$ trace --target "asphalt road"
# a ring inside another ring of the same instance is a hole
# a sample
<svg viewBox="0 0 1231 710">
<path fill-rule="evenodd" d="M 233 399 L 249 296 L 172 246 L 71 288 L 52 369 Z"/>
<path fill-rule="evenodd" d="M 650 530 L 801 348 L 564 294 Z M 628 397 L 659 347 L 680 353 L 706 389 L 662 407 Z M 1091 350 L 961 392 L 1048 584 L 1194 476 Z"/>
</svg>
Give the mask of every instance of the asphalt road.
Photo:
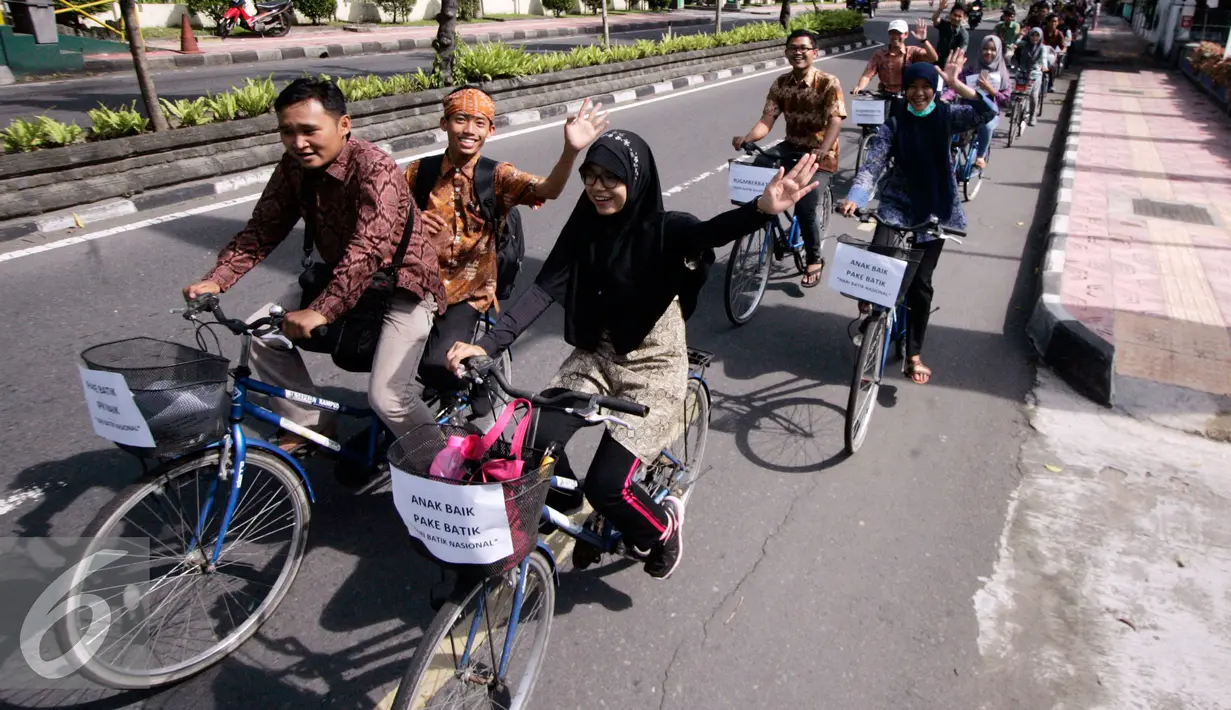
<svg viewBox="0 0 1231 710">
<path fill-rule="evenodd" d="M 290 60 L 163 71 L 153 73 L 160 97 L 173 100 L 183 98 L 193 99 L 211 93 L 218 93 L 242 84 L 245 78 L 272 76 L 276 82 L 288 82 L 306 74 L 327 74 L 336 78 L 370 74 L 385 76 L 413 72 L 420 68 L 431 71 L 433 50 L 418 50 L 410 52 L 318 59 Z M 47 82 L 12 85 L 0 89 L 0 126 L 6 126 L 15 118 L 45 114 L 62 121 L 74 121 L 83 126 L 89 126 L 87 112 L 102 103 L 112 107 L 131 104 L 135 100 L 144 114 L 135 74 L 115 74 Z M 573 37 L 535 40 L 522 43 L 530 51 L 567 51 L 576 46 L 594 43 L 598 35 L 584 35 Z M 629 44 L 641 39 L 662 39 L 663 29 L 613 34 L 614 43 Z M 693 34 L 710 31 L 707 25 L 676 28 L 675 34 Z M 771 18 L 746 16 L 723 24 L 728 26 Z"/>
<path fill-rule="evenodd" d="M 969 209 L 970 239 L 946 249 L 936 274 L 936 308 L 924 357 L 937 374 L 926 388 L 891 374 L 863 450 L 852 459 L 843 457 L 842 424 L 854 354 L 846 329 L 856 313 L 853 302 L 827 289 L 801 290 L 796 276 L 778 274 L 752 323 L 732 329 L 723 314 L 721 260 L 688 327 L 689 343 L 718 353 L 709 377 L 715 404 L 705 475 L 688 510 L 684 562 L 671 581 L 657 582 L 619 562 L 578 574 L 565 565 L 547 663 L 534 695 L 540 708 L 1038 708 L 1037 699 L 982 682 L 973 595 L 992 568 L 1027 425 L 1022 406 L 1034 376 L 1022 331 L 1032 295 L 1037 245 L 1029 242 L 1060 107 L 1053 104 L 1044 119 L 1011 150 L 997 137 L 987 185 Z M 76 355 L 86 345 L 130 336 L 189 337 L 173 308 L 181 286 L 198 278 L 251 211 L 249 202 L 0 263 L 0 322 L 6 323 L 0 405 L 0 535 L 76 535 L 115 491 L 138 473 L 132 460 L 93 435 L 83 411 Z M 260 633 L 223 664 L 179 686 L 152 695 L 5 691 L 0 697 L 18 707 L 370 708 L 392 690 L 431 615 L 424 590 L 433 566 L 411 553 L 388 493 L 357 497 L 342 493 L 319 464 L 313 469 L 317 495 L 309 553 L 291 593 Z M 613 125 L 639 132 L 654 147 L 664 189 L 684 184 L 726 162 L 730 137 L 748 130 L 758 116 L 772 73 L 629 106 L 613 115 Z M 543 386 L 566 353 L 555 308 L 516 344 L 515 377 L 525 386 Z M 280 292 L 297 275 L 297 250 L 285 246 L 225 297 L 232 312 L 247 312 Z M 484 154 L 545 172 L 561 143 L 559 126 L 510 134 L 490 144 Z M 581 192 L 575 180 L 560 201 L 526 215 L 528 282 Z M 724 173 L 694 182 L 665 200 L 668 208 L 708 216 L 728 207 Z M 836 196 L 844 196 L 851 176 L 857 128 L 846 126 Z M 321 383 L 354 398 L 364 380 L 333 371 L 316 361 Z M 822 62 L 850 88 L 869 51 Z M 834 216 L 833 233 L 854 232 L 856 224 Z"/>
</svg>

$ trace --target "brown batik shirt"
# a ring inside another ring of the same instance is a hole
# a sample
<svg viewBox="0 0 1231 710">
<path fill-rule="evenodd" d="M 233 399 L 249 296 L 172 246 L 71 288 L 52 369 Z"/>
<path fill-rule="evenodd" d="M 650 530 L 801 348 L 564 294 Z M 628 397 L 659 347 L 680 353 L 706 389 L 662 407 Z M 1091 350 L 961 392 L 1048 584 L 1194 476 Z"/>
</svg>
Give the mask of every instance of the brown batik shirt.
<svg viewBox="0 0 1231 710">
<path fill-rule="evenodd" d="M 397 286 L 423 299 L 434 298 L 441 313 L 446 303 L 434 249 L 423 233 L 423 224 L 395 161 L 372 143 L 350 138 L 335 161 L 320 172 L 315 193 L 315 247 L 324 263 L 334 265 L 333 278 L 323 293 L 308 306 L 331 322 L 354 306 L 378 270 L 390 266 L 409 214 L 416 219 L 405 256 L 397 275 Z M 216 265 L 205 278 L 227 290 L 285 240 L 304 212 L 301 190 L 306 170 L 290 154 L 284 154 L 258 201 L 248 223 L 221 252 Z"/>
<path fill-rule="evenodd" d="M 776 119 L 779 115 L 786 114 L 786 143 L 809 150 L 815 150 L 821 147 L 831 117 L 845 118 L 847 114 L 839 78 L 812 67 L 802 79 L 798 79 L 790 72 L 778 78 L 770 88 L 763 113 L 764 117 Z M 837 171 L 839 154 L 839 140 L 835 140 L 830 150 L 818 162 L 819 169 L 832 173 Z"/>
<path fill-rule="evenodd" d="M 426 211 L 440 215 L 450 228 L 431 240 L 440 260 L 440 269 L 449 305 L 466 302 L 481 312 L 496 305 L 497 271 L 496 237 L 498 226 L 485 223 L 475 198 L 474 177 L 478 155 L 460 167 L 453 166 L 446 152 L 441 164 L 440 175 L 431 191 Z M 499 163 L 494 172 L 494 186 L 500 214 L 505 216 L 512 207 L 520 205 L 538 207 L 544 203 L 536 194 L 536 187 L 545 179 L 519 170 L 509 163 Z M 415 161 L 408 166 L 405 173 L 406 185 L 414 186 L 421 162 Z"/>
</svg>

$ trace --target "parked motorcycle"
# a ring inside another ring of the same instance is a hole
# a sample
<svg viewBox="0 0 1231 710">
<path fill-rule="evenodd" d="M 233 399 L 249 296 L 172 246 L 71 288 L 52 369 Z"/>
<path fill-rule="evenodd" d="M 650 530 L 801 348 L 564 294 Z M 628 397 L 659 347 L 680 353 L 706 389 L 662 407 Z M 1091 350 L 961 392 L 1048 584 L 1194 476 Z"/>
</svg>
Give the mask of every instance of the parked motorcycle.
<svg viewBox="0 0 1231 710">
<path fill-rule="evenodd" d="M 293 17 L 294 7 L 293 0 L 281 0 L 277 2 L 255 2 L 257 13 L 251 16 L 246 10 L 246 0 L 231 0 L 229 8 L 218 24 L 218 36 L 225 41 L 237 25 L 247 30 L 264 36 L 281 37 L 289 34 Z"/>
</svg>

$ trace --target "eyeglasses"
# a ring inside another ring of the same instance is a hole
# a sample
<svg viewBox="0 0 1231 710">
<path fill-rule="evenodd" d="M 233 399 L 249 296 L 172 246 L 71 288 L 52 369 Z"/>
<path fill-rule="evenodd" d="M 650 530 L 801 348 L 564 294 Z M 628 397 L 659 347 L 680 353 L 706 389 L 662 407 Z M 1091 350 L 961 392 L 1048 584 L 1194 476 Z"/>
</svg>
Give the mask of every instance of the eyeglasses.
<svg viewBox="0 0 1231 710">
<path fill-rule="evenodd" d="M 788 45 L 786 49 L 786 54 L 805 54 L 813 50 L 814 48 L 810 46 L 796 45 Z"/>
<path fill-rule="evenodd" d="M 622 184 L 624 182 L 614 175 L 605 172 L 601 174 L 593 171 L 581 171 L 581 177 L 585 186 L 591 187 L 600 182 L 604 188 L 613 189 Z"/>
</svg>

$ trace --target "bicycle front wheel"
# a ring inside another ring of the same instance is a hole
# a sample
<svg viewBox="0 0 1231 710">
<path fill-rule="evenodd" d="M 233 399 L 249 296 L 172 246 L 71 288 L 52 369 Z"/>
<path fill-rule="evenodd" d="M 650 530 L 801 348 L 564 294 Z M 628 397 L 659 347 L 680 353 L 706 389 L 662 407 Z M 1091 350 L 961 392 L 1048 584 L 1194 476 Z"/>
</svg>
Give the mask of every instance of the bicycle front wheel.
<svg viewBox="0 0 1231 710">
<path fill-rule="evenodd" d="M 743 325 L 751 319 L 762 299 L 767 286 L 771 263 L 772 226 L 768 226 L 736 240 L 729 255 L 726 274 L 724 306 L 729 320 L 735 325 Z"/>
<path fill-rule="evenodd" d="M 145 560 L 128 554 L 121 563 L 131 569 L 148 569 L 150 584 L 115 589 L 103 580 L 91 580 L 84 564 L 73 578 L 65 605 L 69 611 L 56 626 L 57 638 L 65 652 L 87 655 L 80 672 L 95 682 L 115 689 L 142 689 L 170 684 L 192 676 L 226 657 L 257 631 L 284 598 L 294 580 L 304 555 L 310 516 L 309 502 L 297 472 L 273 454 L 249 447 L 237 502 L 218 561 L 210 562 L 231 491 L 230 481 L 219 480 L 219 450 L 202 451 L 174 462 L 121 492 L 91 523 L 82 536 L 92 538 L 83 561 L 113 546 L 117 538 L 139 538 L 150 542 Z M 103 599 L 112 612 L 104 625 L 91 615 L 89 601 L 93 595 Z M 96 641 L 98 645 L 91 654 L 84 649 Z M 200 535 L 194 532 L 203 516 Z"/>
<path fill-rule="evenodd" d="M 864 441 L 875 406 L 883 373 L 885 341 L 888 327 L 888 312 L 882 311 L 864 321 L 862 337 L 855 364 L 855 369 L 849 395 L 845 421 L 845 444 L 848 454 L 856 453 Z"/>
<path fill-rule="evenodd" d="M 711 399 L 707 385 L 700 378 L 689 377 L 682 408 L 680 435 L 658 458 L 652 465 L 643 468 L 645 478 L 640 481 L 653 499 L 660 502 L 668 495 L 674 495 L 687 505 L 699 476 L 708 438 Z"/>
<path fill-rule="evenodd" d="M 457 708 L 499 708 L 503 710 L 519 710 L 529 707 L 529 700 L 543 663 L 553 618 L 556 590 L 549 562 L 536 550 L 513 572 L 487 580 L 450 598 L 441 608 L 422 638 L 393 700 L 392 710 L 443 710 Z M 519 614 L 511 646 L 506 643 L 518 588 L 524 582 Z M 505 673 L 500 672 L 502 661 L 507 658 Z"/>
</svg>

